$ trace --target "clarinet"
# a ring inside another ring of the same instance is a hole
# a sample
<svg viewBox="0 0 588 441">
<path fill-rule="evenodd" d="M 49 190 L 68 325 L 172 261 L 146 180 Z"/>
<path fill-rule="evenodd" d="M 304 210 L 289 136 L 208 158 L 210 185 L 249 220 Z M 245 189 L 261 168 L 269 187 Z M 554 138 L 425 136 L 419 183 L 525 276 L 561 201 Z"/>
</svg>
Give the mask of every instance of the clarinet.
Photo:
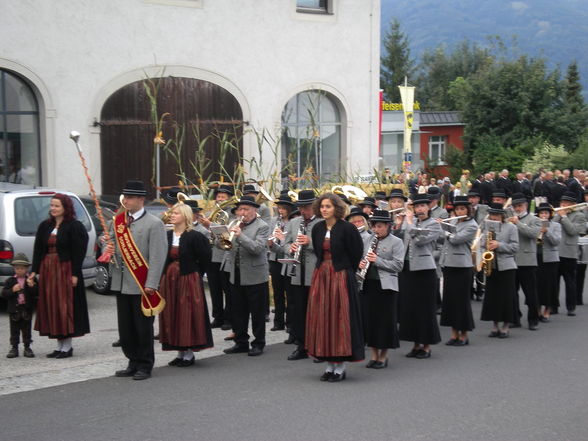
<svg viewBox="0 0 588 441">
<path fill-rule="evenodd" d="M 292 257 L 295 261 L 292 266 L 288 275 L 291 277 L 295 277 L 297 272 L 297 264 L 301 263 L 301 259 L 303 248 L 303 246 L 299 245 L 296 251 Z M 305 223 L 302 218 L 299 229 L 299 235 L 306 235 L 307 229 Z"/>
<path fill-rule="evenodd" d="M 369 260 L 367 258 L 367 252 L 366 254 L 362 260 L 362 262 L 365 262 L 365 266 L 363 269 L 359 269 L 356 274 L 357 279 L 360 281 L 364 281 L 368 271 L 370 264 Z M 378 243 L 378 239 L 376 235 L 375 234 L 371 240 L 368 253 L 371 252 L 375 252 Z"/>
</svg>

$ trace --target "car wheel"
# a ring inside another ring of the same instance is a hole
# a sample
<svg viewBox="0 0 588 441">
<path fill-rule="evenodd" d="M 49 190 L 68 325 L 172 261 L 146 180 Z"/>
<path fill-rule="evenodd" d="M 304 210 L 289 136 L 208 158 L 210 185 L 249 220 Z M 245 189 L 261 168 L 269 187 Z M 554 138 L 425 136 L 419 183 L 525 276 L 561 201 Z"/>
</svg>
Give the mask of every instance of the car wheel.
<svg viewBox="0 0 588 441">
<path fill-rule="evenodd" d="M 96 274 L 95 281 L 93 287 L 94 291 L 99 294 L 108 294 L 110 291 L 110 282 L 111 282 L 109 270 L 107 264 L 98 263 L 96 270 Z"/>
</svg>

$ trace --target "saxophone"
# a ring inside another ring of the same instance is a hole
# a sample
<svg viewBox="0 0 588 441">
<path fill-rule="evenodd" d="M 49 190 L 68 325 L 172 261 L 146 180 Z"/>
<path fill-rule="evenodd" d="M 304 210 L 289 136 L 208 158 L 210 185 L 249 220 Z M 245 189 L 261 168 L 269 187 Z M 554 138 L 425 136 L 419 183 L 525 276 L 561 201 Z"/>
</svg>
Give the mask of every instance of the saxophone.
<svg viewBox="0 0 588 441">
<path fill-rule="evenodd" d="M 492 272 L 492 266 L 495 256 L 494 252 L 488 249 L 491 241 L 495 239 L 495 233 L 492 231 L 488 231 L 486 234 L 486 250 L 482 256 L 482 267 L 485 275 L 490 276 Z"/>
<path fill-rule="evenodd" d="M 366 254 L 362 260 L 362 262 L 365 262 L 365 265 L 363 269 L 359 269 L 356 273 L 356 276 L 359 281 L 364 281 L 368 271 L 370 264 L 369 260 L 367 258 L 367 252 Z M 379 240 L 375 234 L 371 240 L 368 253 L 371 252 L 375 252 Z"/>
</svg>

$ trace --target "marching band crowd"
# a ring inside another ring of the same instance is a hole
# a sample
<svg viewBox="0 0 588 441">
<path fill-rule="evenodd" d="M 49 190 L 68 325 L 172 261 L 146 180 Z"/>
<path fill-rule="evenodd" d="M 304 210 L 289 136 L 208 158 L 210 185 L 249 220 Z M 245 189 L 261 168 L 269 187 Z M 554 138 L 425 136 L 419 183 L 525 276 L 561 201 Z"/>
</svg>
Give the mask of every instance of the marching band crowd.
<svg viewBox="0 0 588 441">
<path fill-rule="evenodd" d="M 215 190 L 215 211 L 203 217 L 201 207 L 174 187 L 164 197 L 169 208 L 164 222 L 144 210 L 146 190 L 142 181 L 128 181 L 121 195 L 122 210 L 117 214 L 104 241 L 104 253 L 112 257 L 110 267 L 112 277 L 111 290 L 116 294 L 120 344 L 129 364 L 114 375 L 142 380 L 150 377 L 154 362 L 154 311 L 159 313 L 159 339 L 163 349 L 177 352 L 168 365 L 182 367 L 193 365 L 196 352 L 213 346 L 211 327 L 231 331 L 225 339 L 235 343 L 224 353 L 258 356 L 264 353 L 266 324 L 270 316 L 270 278 L 275 309 L 272 331 L 286 331 L 294 349 L 287 360 L 313 359 L 326 365 L 320 381 L 337 382 L 345 380 L 347 362 L 365 360 L 365 346 L 369 348 L 368 368 L 381 369 L 388 365 L 388 350 L 398 348 L 400 339 L 413 344 L 406 357 L 424 359 L 432 357 L 431 346 L 441 342 L 440 325 L 451 329 L 448 346 L 467 346 L 475 324 L 471 304 L 472 299 L 483 301 L 480 320 L 491 322 L 489 338 L 508 339 L 511 327 L 520 327 L 519 287 L 525 297 L 528 329 L 533 331 L 559 310 L 559 277 L 564 277 L 566 315 L 575 316 L 576 305 L 583 304 L 582 290 L 588 257 L 583 240 L 588 219 L 588 192 L 585 171 L 563 172 L 540 171 L 536 176 L 519 173 L 513 182 L 506 171 L 470 178 L 467 170 L 455 187 L 446 179 L 437 182 L 419 174 L 413 180 L 389 179 L 392 189 L 356 200 L 344 191 L 315 194 L 315 190 L 284 191 L 274 200 L 275 216 L 264 202 L 268 195 L 256 185 L 246 184 L 239 199 L 231 185 L 219 185 Z M 2 293 L 7 299 L 11 320 L 10 359 L 18 356 L 19 333 L 23 336 L 26 357 L 35 356 L 30 348 L 33 298 L 39 296 L 35 325 L 39 334 L 55 339 L 58 347 L 47 357 L 64 358 L 73 356 L 72 339 L 89 332 L 88 311 L 81 276 L 81 250 L 86 250 L 87 235 L 74 216 L 71 200 L 65 195 L 53 196 L 49 218 L 40 225 L 36 236 L 31 273 L 26 255 L 14 256 L 15 276 L 7 281 Z M 212 322 L 204 291 L 204 273 L 210 290 Z"/>
</svg>

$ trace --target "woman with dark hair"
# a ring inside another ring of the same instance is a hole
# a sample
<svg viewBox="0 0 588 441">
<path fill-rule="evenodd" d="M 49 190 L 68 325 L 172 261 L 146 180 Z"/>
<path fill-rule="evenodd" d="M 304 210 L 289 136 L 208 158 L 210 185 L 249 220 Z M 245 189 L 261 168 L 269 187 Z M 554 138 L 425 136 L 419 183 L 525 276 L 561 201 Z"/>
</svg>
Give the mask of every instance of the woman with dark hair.
<svg viewBox="0 0 588 441">
<path fill-rule="evenodd" d="M 508 338 L 509 334 L 509 326 L 514 320 L 514 310 L 513 306 L 516 293 L 516 272 L 517 266 L 514 257 L 519 247 L 518 231 L 515 225 L 505 222 L 506 214 L 501 203 L 490 203 L 488 211 L 488 220 L 484 222 L 480 238 L 482 252 L 491 251 L 495 254 L 490 264 L 491 272 L 486 278 L 486 293 L 484 297 L 481 315 L 481 321 L 493 321 L 493 327 L 488 337 Z M 499 329 L 499 322 L 503 322 L 503 327 Z"/>
<path fill-rule="evenodd" d="M 355 226 L 343 220 L 346 208 L 341 199 L 333 193 L 325 193 L 314 202 L 315 214 L 325 220 L 316 224 L 312 230 L 312 242 L 317 261 L 313 274 L 309 293 L 306 326 L 306 348 L 309 354 L 319 360 L 327 361 L 327 367 L 320 381 L 338 382 L 345 379 L 345 361 L 361 361 L 364 357 L 364 345 L 357 285 L 355 275 L 363 253 L 363 244 L 360 234 Z"/>
<path fill-rule="evenodd" d="M 33 278 L 38 274 L 39 278 L 39 296 L 35 329 L 41 335 L 58 340 L 57 349 L 46 356 L 50 358 L 67 358 L 73 355 L 72 337 L 78 337 L 90 332 L 87 304 L 82 272 L 82 266 L 88 243 L 88 234 L 83 224 L 76 219 L 72 200 L 69 196 L 57 193 L 51 199 L 48 219 L 39 224 L 34 244 L 32 274 L 28 277 Z"/>
<path fill-rule="evenodd" d="M 187 204 L 177 203 L 171 209 L 170 222 L 174 230 L 167 231 L 168 247 L 168 256 L 161 281 L 161 295 L 166 301 L 166 306 L 160 315 L 160 341 L 164 351 L 174 350 L 178 351 L 176 358 L 169 362 L 169 366 L 185 367 L 193 365 L 195 360 L 193 352 L 213 347 L 213 341 L 202 277 L 211 259 L 211 250 L 208 239 L 202 234 L 193 229 L 191 208 Z"/>
<path fill-rule="evenodd" d="M 559 246 L 562 236 L 561 225 L 551 220 L 553 217 L 553 207 L 547 203 L 541 203 L 535 210 L 536 214 L 542 222 L 541 228 L 537 242 L 537 259 L 538 263 L 537 276 L 537 283 L 539 302 L 543 309 L 539 316 L 540 322 L 548 322 L 552 309 L 558 308 L 559 282 Z"/>
<path fill-rule="evenodd" d="M 467 332 L 474 330 L 474 323 L 470 297 L 470 292 L 473 285 L 473 264 L 471 256 L 471 246 L 477 233 L 478 225 L 472 217 L 471 204 L 466 196 L 457 196 L 454 200 L 454 208 L 456 217 L 465 216 L 460 219 L 449 221 L 455 230 L 445 231 L 445 240 L 440 259 L 440 263 L 443 269 L 443 304 L 440 325 L 452 327 L 451 338 L 445 343 L 449 346 L 466 346 L 469 342 Z M 440 224 L 443 219 L 437 219 Z"/>
<path fill-rule="evenodd" d="M 373 234 L 370 239 L 364 243 L 364 257 L 360 263 L 360 268 L 365 274 L 362 281 L 361 298 L 364 335 L 366 344 L 371 350 L 371 358 L 365 367 L 377 369 L 385 368 L 388 363 L 387 354 L 389 349 L 399 348 L 399 341 L 397 323 L 397 312 L 398 274 L 402 269 L 404 262 L 404 247 L 402 240 L 391 234 L 391 224 L 392 220 L 388 211 L 382 210 L 375 210 L 371 218 L 371 223 Z"/>
</svg>

